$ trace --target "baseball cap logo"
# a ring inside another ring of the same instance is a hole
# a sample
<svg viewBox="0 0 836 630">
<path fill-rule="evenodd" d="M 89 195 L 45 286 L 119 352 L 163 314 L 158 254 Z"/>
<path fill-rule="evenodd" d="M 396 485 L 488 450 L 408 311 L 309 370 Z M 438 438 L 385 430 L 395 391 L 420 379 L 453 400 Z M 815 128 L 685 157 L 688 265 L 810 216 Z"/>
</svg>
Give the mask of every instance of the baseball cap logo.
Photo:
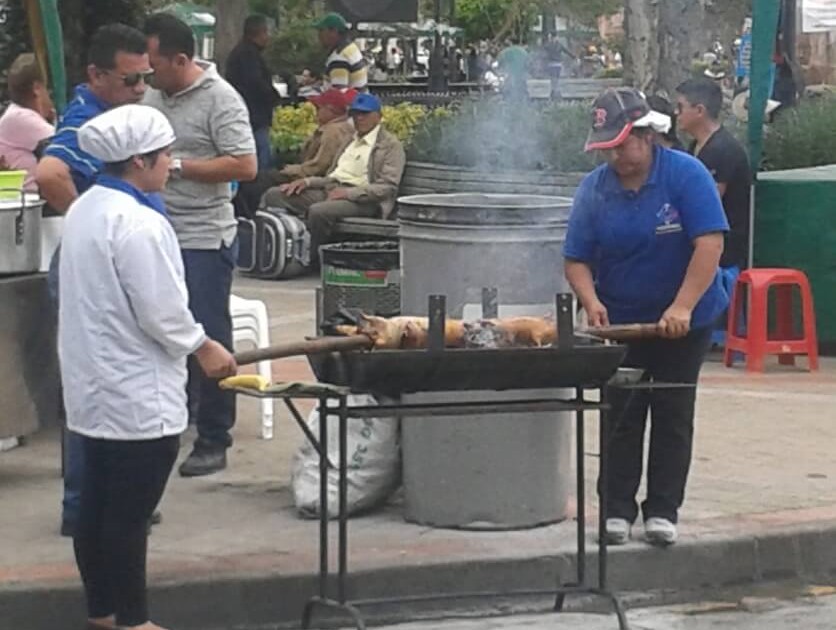
<svg viewBox="0 0 836 630">
<path fill-rule="evenodd" d="M 602 108 L 596 108 L 593 113 L 593 127 L 597 129 L 602 127 L 606 124 L 607 120 L 607 113 L 606 109 Z"/>
</svg>

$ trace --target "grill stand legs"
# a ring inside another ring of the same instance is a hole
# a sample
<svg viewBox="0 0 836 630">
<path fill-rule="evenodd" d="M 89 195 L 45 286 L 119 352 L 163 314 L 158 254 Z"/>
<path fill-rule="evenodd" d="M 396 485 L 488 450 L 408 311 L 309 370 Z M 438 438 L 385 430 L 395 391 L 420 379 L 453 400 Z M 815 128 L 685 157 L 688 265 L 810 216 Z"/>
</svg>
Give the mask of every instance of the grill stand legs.
<svg viewBox="0 0 836 630">
<path fill-rule="evenodd" d="M 366 625 L 359 610 L 347 602 L 346 590 L 347 572 L 347 551 L 348 547 L 347 528 L 348 515 L 347 510 L 347 400 L 345 396 L 337 397 L 338 405 L 339 458 L 338 503 L 338 567 L 337 600 L 328 597 L 329 557 L 329 541 L 328 522 L 329 518 L 328 483 L 328 470 L 334 466 L 328 461 L 328 432 L 327 428 L 328 398 L 319 398 L 320 421 L 319 450 L 320 498 L 320 515 L 319 519 L 320 551 L 319 587 L 318 595 L 308 601 L 303 610 L 301 625 L 303 630 L 308 630 L 311 626 L 314 610 L 320 608 L 347 613 L 352 619 L 357 630 L 366 630 Z M 299 415 L 290 399 L 285 400 L 294 416 Z"/>
<path fill-rule="evenodd" d="M 585 459 L 584 411 L 580 408 L 576 412 L 576 466 L 577 540 L 576 581 L 557 587 L 554 610 L 562 613 L 566 596 L 572 594 L 584 594 L 597 596 L 609 600 L 617 617 L 620 630 L 631 630 L 629 625 L 624 608 L 617 596 L 608 590 L 607 582 L 608 560 L 608 549 L 606 537 L 606 509 L 608 494 L 608 453 L 610 429 L 607 393 L 607 387 L 600 390 L 602 408 L 599 412 L 599 460 L 598 487 L 599 499 L 598 522 L 598 587 L 586 586 L 586 536 L 585 469 L 584 465 Z M 585 403 L 583 388 L 577 388 L 576 399 L 580 406 Z"/>
<path fill-rule="evenodd" d="M 366 630 L 366 625 L 361 612 L 347 600 L 348 557 L 347 508 L 347 426 L 351 411 L 347 405 L 347 396 L 333 396 L 319 398 L 320 419 L 319 442 L 320 499 L 319 542 L 320 552 L 318 594 L 310 599 L 304 607 L 301 622 L 302 630 L 310 629 L 315 611 L 321 609 L 349 616 L 357 630 Z M 610 428 L 606 387 L 600 389 L 601 403 L 594 408 L 599 408 L 599 454 L 598 575 L 597 586 L 587 585 L 586 556 L 585 472 L 584 415 L 594 403 L 585 400 L 583 389 L 578 388 L 572 404 L 576 423 L 577 487 L 577 569 L 576 582 L 557 586 L 553 592 L 555 596 L 554 612 L 562 612 L 566 595 L 581 594 L 598 596 L 611 602 L 620 630 L 630 630 L 625 611 L 619 599 L 608 590 L 607 581 L 608 558 L 606 536 L 607 471 Z M 334 467 L 328 460 L 328 415 L 337 415 L 339 436 L 338 489 L 338 557 L 336 599 L 329 597 L 329 546 L 328 471 Z M 334 400 L 339 404 L 335 414 L 329 414 L 328 400 Z M 291 399 L 284 399 L 294 416 L 298 416 Z M 397 603 L 397 599 L 375 600 L 375 603 Z M 469 597 L 468 593 L 458 597 Z"/>
</svg>

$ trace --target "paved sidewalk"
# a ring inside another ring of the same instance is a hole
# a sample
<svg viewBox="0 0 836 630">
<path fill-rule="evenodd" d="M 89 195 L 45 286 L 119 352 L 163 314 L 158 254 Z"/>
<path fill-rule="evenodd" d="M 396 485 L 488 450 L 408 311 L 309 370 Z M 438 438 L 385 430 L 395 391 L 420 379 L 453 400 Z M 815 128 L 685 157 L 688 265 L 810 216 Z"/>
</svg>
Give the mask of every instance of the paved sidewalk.
<svg viewBox="0 0 836 630">
<path fill-rule="evenodd" d="M 767 374 L 754 376 L 708 363 L 700 387 L 695 458 L 681 525 L 681 543 L 663 552 L 636 541 L 613 553 L 612 582 L 620 590 L 687 588 L 786 576 L 836 575 L 836 378 L 836 361 L 826 358 L 819 374 L 774 366 Z M 173 476 L 162 506 L 164 521 L 151 536 L 149 572 L 159 621 L 177 628 L 223 628 L 296 619 L 303 600 L 312 593 L 317 562 L 317 524 L 297 518 L 289 486 L 290 461 L 302 434 L 277 403 L 275 440 L 261 441 L 257 402 L 243 399 L 228 470 L 212 477 L 188 480 Z M 481 533 L 430 529 L 404 523 L 397 499 L 380 512 L 351 521 L 352 593 L 363 597 L 471 590 L 546 588 L 553 583 L 556 566 L 567 580 L 574 565 L 574 521 L 529 531 Z M 60 481 L 58 432 L 52 429 L 33 436 L 26 446 L 0 455 L 0 627 L 19 630 L 57 628 L 56 621 L 82 614 L 78 580 L 69 541 L 58 536 Z M 267 301 L 273 340 L 297 340 L 312 332 L 314 279 L 279 283 L 236 281 L 235 293 Z M 297 358 L 274 362 L 275 379 L 309 379 L 308 363 Z M 596 512 L 594 483 L 597 460 L 588 456 L 588 515 Z M 597 451 L 596 422 L 588 422 L 588 451 Z"/>
<path fill-rule="evenodd" d="M 632 630 L 833 630 L 836 618 L 836 596 L 824 597 L 809 596 L 792 600 L 783 600 L 775 598 L 745 598 L 736 603 L 708 602 L 691 605 L 644 609 L 630 612 L 628 616 Z M 601 615 L 577 614 L 562 614 L 521 615 L 489 618 L 438 620 L 381 627 L 378 630 L 611 630 L 618 627 L 613 618 Z"/>
</svg>

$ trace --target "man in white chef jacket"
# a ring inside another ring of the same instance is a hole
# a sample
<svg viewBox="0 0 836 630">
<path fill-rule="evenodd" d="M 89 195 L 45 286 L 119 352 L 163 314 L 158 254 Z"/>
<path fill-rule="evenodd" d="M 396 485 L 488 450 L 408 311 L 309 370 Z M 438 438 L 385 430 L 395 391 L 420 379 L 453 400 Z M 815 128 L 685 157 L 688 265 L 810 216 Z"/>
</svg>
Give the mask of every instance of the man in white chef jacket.
<svg viewBox="0 0 836 630">
<path fill-rule="evenodd" d="M 147 522 L 160 499 L 178 453 L 180 434 L 187 428 L 186 358 L 193 353 L 208 376 L 219 378 L 235 374 L 235 359 L 221 344 L 209 339 L 190 313 L 179 244 L 158 194 L 168 178 L 174 132 L 164 115 L 150 107 L 128 104 L 101 114 L 83 125 L 78 135 L 81 148 L 106 164 L 95 184 L 72 204 L 66 218 L 60 264 L 59 350 L 68 428 L 83 437 L 86 456 L 79 521 L 74 538 L 74 548 L 87 599 L 89 628 L 158 628 L 149 621 L 145 581 Z"/>
</svg>

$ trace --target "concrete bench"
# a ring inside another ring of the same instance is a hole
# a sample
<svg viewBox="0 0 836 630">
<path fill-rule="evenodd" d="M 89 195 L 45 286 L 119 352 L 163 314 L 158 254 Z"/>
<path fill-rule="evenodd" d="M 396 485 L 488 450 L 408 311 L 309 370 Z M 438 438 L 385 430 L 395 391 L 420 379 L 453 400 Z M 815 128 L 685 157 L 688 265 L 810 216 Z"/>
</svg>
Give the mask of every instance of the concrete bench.
<svg viewBox="0 0 836 630">
<path fill-rule="evenodd" d="M 398 222 L 395 220 L 388 220 L 368 218 L 352 218 L 341 219 L 337 222 L 335 232 L 348 240 L 398 240 Z"/>
</svg>

